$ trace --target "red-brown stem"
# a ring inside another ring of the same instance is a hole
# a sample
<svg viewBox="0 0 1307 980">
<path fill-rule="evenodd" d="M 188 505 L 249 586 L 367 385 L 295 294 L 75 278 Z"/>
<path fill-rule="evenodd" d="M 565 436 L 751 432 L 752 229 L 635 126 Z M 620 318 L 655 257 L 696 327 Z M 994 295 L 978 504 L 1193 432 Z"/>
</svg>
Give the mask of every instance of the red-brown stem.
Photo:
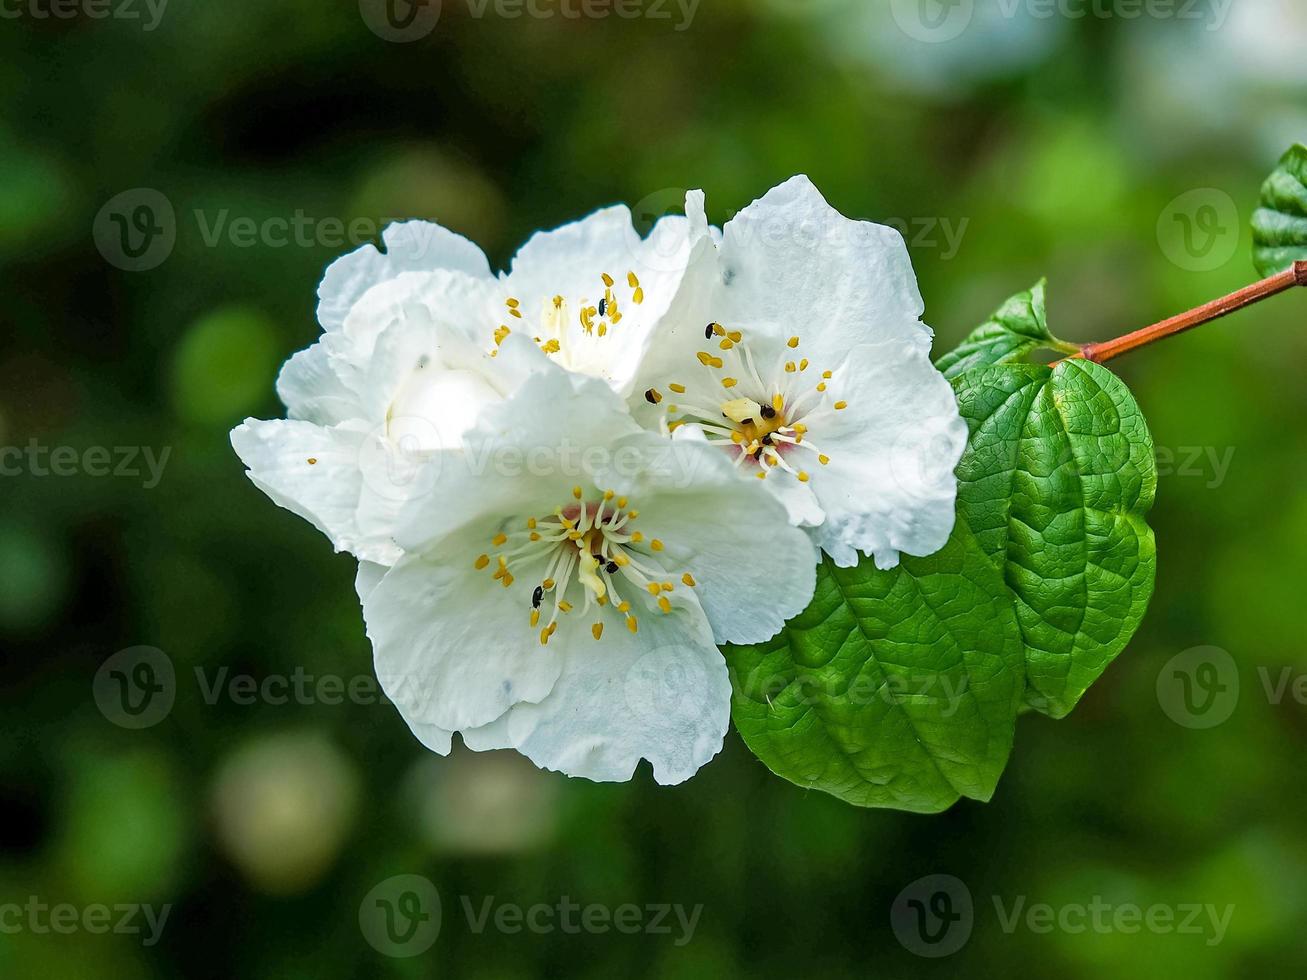
<svg viewBox="0 0 1307 980">
<path fill-rule="evenodd" d="M 1307 261 L 1299 261 L 1283 272 L 1192 310 L 1109 341 L 1083 345 L 1080 352 L 1067 359 L 1084 359 L 1098 363 L 1105 362 L 1128 352 L 1225 316 L 1297 286 L 1307 286 Z"/>
</svg>

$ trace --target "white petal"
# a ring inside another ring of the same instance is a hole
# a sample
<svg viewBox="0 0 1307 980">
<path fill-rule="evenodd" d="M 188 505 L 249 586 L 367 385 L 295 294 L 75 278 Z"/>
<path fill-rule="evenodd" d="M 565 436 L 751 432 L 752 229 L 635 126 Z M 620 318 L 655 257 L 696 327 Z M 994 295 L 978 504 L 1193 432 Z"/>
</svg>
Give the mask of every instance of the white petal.
<svg viewBox="0 0 1307 980">
<path fill-rule="evenodd" d="M 725 227 L 720 254 L 722 285 L 714 300 L 713 318 L 731 328 L 743 330 L 749 338 L 763 332 L 778 338 L 800 335 L 803 353 L 822 369 L 835 367 L 851 345 L 894 338 L 928 350 L 932 334 L 928 327 L 916 321 L 925 309 L 902 234 L 884 225 L 850 220 L 831 207 L 807 177 L 798 176 L 776 188 L 735 216 Z"/>
<path fill-rule="evenodd" d="M 443 536 L 472 522 L 487 523 L 518 515 L 528 516 L 545 514 L 569 499 L 574 485 L 593 486 L 593 473 L 611 459 L 615 443 L 624 436 L 642 431 L 624 410 L 622 401 L 602 382 L 565 371 L 545 359 L 510 398 L 482 409 L 477 424 L 463 438 L 464 451 L 439 455 L 439 464 L 424 473 L 431 480 L 405 509 L 397 538 L 407 551 L 422 551 Z M 501 348 L 501 357 L 516 357 L 511 348 L 531 342 L 511 336 Z"/>
<path fill-rule="evenodd" d="M 855 347 L 830 384 L 849 402 L 844 412 L 827 411 L 810 422 L 810 439 L 829 455 L 831 464 L 812 468 L 811 486 L 828 519 L 815 533 L 818 541 L 840 566 L 856 564 L 858 551 L 875 556 L 879 568 L 896 565 L 899 551 L 923 557 L 943 547 L 953 527 L 956 484 L 954 470 L 967 441 L 967 424 L 961 419 L 951 386 L 920 351 L 891 343 Z"/>
<path fill-rule="evenodd" d="M 505 590 L 487 570 L 475 571 L 474 562 L 487 543 L 480 535 L 462 534 L 445 540 L 428 555 L 404 555 L 363 601 L 367 630 L 373 644 L 376 671 L 383 688 L 420 738 L 428 728 L 453 731 L 489 724 L 519 701 L 539 701 L 549 694 L 560 672 L 560 659 L 542 645 L 528 621 L 534 584 L 523 578 Z"/>
<path fill-rule="evenodd" d="M 358 460 L 365 435 L 348 425 L 329 428 L 298 420 L 263 421 L 248 419 L 230 433 L 232 446 L 249 469 L 249 479 L 279 505 L 301 516 L 328 536 L 336 551 L 348 551 L 363 559 L 385 563 L 395 560 L 397 547 L 386 538 L 361 534 L 357 522 L 357 513 L 364 486 Z"/>
<path fill-rule="evenodd" d="M 706 219 L 676 215 L 659 218 L 645 239 L 635 230 L 629 208 L 619 206 L 600 210 L 582 220 L 551 231 L 537 233 L 517 253 L 504 289 L 521 303 L 528 322 L 541 322 L 545 305 L 558 295 L 569 303 L 568 336 L 561 338 L 563 350 L 556 357 L 570 370 L 603 378 L 622 394 L 628 394 L 639 362 L 656 326 L 673 304 L 696 241 L 707 233 Z M 575 313 L 582 301 L 597 302 L 603 293 L 602 274 L 610 275 L 617 281 L 620 294 L 631 272 L 637 277 L 644 295 L 643 303 L 622 301 L 623 320 L 600 339 L 581 336 Z"/>
<path fill-rule="evenodd" d="M 329 359 L 327 346 L 320 342 L 293 355 L 283 367 L 277 379 L 276 390 L 287 410 L 290 418 L 307 420 L 322 425 L 330 426 L 359 415 L 360 407 L 357 395 L 343 383 Z"/>
<path fill-rule="evenodd" d="M 730 713 L 730 684 L 725 662 L 712 642 L 701 611 L 692 605 L 668 615 L 642 615 L 636 635 L 611 622 L 598 643 L 590 635 L 584 621 L 571 621 L 550 643 L 547 653 L 563 657 L 563 669 L 551 693 L 540 703 L 521 703 L 488 727 L 463 733 L 466 745 L 476 750 L 515 748 L 543 768 L 597 781 L 629 781 L 642 758 L 650 761 L 656 782 L 670 786 L 688 779 L 720 751 Z"/>
<path fill-rule="evenodd" d="M 685 588 L 680 576 L 687 571 L 697 584 L 691 590 L 704 609 L 717 642 L 749 643 L 766 641 L 778 633 L 786 621 L 806 609 L 813 596 L 818 557 L 806 533 L 790 525 L 786 509 L 758 481 L 740 477 L 721 450 L 698 440 L 668 440 L 648 432 L 622 440 L 615 448 L 613 469 L 597 478 L 630 498 L 640 517 L 633 524 L 648 540 L 658 539 L 664 547 L 649 560 L 662 564 L 678 591 Z"/>
<path fill-rule="evenodd" d="M 382 233 L 384 253 L 370 243 L 338 259 L 329 266 L 319 287 L 318 319 L 324 329 L 329 331 L 341 328 L 352 307 L 367 290 L 404 272 L 443 269 L 459 271 L 478 278 L 488 278 L 491 274 L 488 262 L 480 248 L 462 236 L 431 222 L 410 221 L 390 225 Z"/>
</svg>

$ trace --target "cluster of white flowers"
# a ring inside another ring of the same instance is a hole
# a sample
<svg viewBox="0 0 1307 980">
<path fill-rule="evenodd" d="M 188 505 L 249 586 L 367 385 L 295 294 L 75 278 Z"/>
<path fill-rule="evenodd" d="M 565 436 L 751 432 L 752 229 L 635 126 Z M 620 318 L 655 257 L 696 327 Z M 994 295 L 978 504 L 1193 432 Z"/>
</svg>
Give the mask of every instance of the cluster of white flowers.
<svg viewBox="0 0 1307 980">
<path fill-rule="evenodd" d="M 244 422 L 231 436 L 251 480 L 278 504 L 300 514 L 360 561 L 357 584 L 380 682 L 421 742 L 447 754 L 455 731 L 471 749 L 516 748 L 540 766 L 597 780 L 628 780 L 643 757 L 663 784 L 685 780 L 719 751 L 728 724 L 731 687 L 718 644 L 766 642 L 813 599 L 819 548 L 844 567 L 870 555 L 881 568 L 942 548 L 954 524 L 955 466 L 967 438 L 950 386 L 929 361 L 931 334 L 904 241 L 892 228 L 844 219 L 803 176 L 774 189 L 719 230 L 708 225 L 701 192 L 687 195 L 685 216 L 663 217 L 643 239 L 623 206 L 530 239 L 505 274 L 494 275 L 478 246 L 435 224 L 409 221 L 386 229 L 383 253 L 369 244 L 330 265 L 319 288 L 321 339 L 289 360 L 277 382 L 289 419 Z"/>
</svg>

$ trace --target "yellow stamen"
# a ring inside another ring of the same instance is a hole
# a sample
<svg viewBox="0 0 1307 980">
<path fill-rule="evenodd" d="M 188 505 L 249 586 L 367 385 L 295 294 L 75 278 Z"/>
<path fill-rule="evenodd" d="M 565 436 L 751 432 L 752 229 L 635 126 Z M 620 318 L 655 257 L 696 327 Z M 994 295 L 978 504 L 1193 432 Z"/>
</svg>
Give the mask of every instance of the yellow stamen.
<svg viewBox="0 0 1307 980">
<path fill-rule="evenodd" d="M 572 490 L 572 494 L 575 499 L 580 500 L 583 495 L 583 489 L 579 486 L 574 486 Z"/>
<path fill-rule="evenodd" d="M 723 361 L 719 358 L 706 352 L 697 352 L 697 357 L 702 365 L 720 369 L 723 365 Z"/>
<path fill-rule="evenodd" d="M 830 460 L 829 456 L 823 454 L 819 454 L 819 461 L 821 465 L 825 465 L 829 464 Z"/>
<path fill-rule="evenodd" d="M 672 610 L 671 602 L 664 596 L 659 598 L 658 605 L 663 613 L 670 613 Z"/>
<path fill-rule="evenodd" d="M 783 411 L 784 405 L 784 398 L 779 394 L 774 394 L 772 400 L 772 406 L 775 411 L 779 413 Z"/>
<path fill-rule="evenodd" d="M 800 341 L 798 336 L 791 336 L 787 342 L 787 346 L 793 349 L 798 347 Z"/>
<path fill-rule="evenodd" d="M 798 480 L 805 483 L 809 481 L 809 474 L 805 471 L 799 471 L 797 475 Z"/>
<path fill-rule="evenodd" d="M 601 640 L 604 626 L 603 622 L 597 622 L 592 625 L 591 630 L 593 636 L 596 641 Z"/>
<path fill-rule="evenodd" d="M 490 560 L 488 555 L 482 554 L 475 560 L 475 567 L 477 570 L 481 570 L 487 567 Z"/>
<path fill-rule="evenodd" d="M 626 621 L 627 626 L 630 632 L 633 634 L 637 633 L 638 629 L 638 624 L 636 618 L 633 616 L 629 616 Z"/>
<path fill-rule="evenodd" d="M 835 410 L 844 410 L 847 406 L 847 401 L 837 401 L 833 406 Z"/>
<path fill-rule="evenodd" d="M 492 540 L 492 545 L 499 547 L 506 543 L 508 537 L 503 533 L 498 533 Z"/>
<path fill-rule="evenodd" d="M 735 387 L 738 383 L 737 379 L 729 377 L 722 379 L 721 383 L 723 388 L 729 389 Z"/>
<path fill-rule="evenodd" d="M 664 545 L 662 541 L 656 538 L 651 540 L 650 545 L 655 552 L 660 552 L 664 549 Z"/>
<path fill-rule="evenodd" d="M 690 573 L 687 572 L 682 575 L 682 582 L 689 587 L 695 587 L 696 581 Z"/>
<path fill-rule="evenodd" d="M 667 386 L 674 392 L 681 394 L 685 393 L 686 390 L 685 386 L 677 383 L 671 383 Z"/>
</svg>

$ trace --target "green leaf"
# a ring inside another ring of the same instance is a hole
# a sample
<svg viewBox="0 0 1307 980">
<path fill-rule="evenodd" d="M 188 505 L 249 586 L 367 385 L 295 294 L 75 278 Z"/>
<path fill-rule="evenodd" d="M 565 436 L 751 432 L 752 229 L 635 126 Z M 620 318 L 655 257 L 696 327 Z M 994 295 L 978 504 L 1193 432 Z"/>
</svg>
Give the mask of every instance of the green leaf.
<svg viewBox="0 0 1307 980">
<path fill-rule="evenodd" d="M 953 382 L 961 411 L 972 432 L 959 467 L 959 514 L 1010 590 L 1026 650 L 1027 704 L 1053 717 L 1064 717 L 1123 648 L 1140 624 L 1153 590 L 1156 566 L 1155 541 L 1145 519 L 1154 499 L 1157 479 L 1153 444 L 1140 410 L 1123 382 L 1101 365 L 1070 359 L 1052 368 L 1035 365 L 1000 365 L 972 371 Z"/>
<path fill-rule="evenodd" d="M 1277 168 L 1262 186 L 1260 206 L 1253 214 L 1254 260 L 1260 274 L 1268 277 L 1287 269 L 1297 261 L 1307 261 L 1307 147 L 1298 143 L 1282 157 Z"/>
<path fill-rule="evenodd" d="M 811 606 L 767 644 L 724 648 L 733 679 L 733 718 L 747 745 L 773 771 L 800 786 L 821 789 L 855 805 L 892 807 L 919 812 L 941 812 L 963 795 L 988 800 L 1010 753 L 1023 687 L 1023 649 L 1011 601 L 1001 577 L 961 521 L 945 548 L 929 558 L 905 558 L 898 568 L 882 572 L 868 559 L 855 568 L 838 569 L 827 559 L 819 568 L 817 593 Z"/>
<path fill-rule="evenodd" d="M 987 365 L 1020 362 L 1037 349 L 1049 349 L 1065 353 L 1076 353 L 1079 346 L 1056 339 L 1047 328 L 1045 297 L 1046 280 L 1041 280 L 1032 289 L 1009 298 L 987 322 L 977 327 L 956 349 L 937 358 L 936 365 L 950 381 L 970 370 Z"/>
</svg>

